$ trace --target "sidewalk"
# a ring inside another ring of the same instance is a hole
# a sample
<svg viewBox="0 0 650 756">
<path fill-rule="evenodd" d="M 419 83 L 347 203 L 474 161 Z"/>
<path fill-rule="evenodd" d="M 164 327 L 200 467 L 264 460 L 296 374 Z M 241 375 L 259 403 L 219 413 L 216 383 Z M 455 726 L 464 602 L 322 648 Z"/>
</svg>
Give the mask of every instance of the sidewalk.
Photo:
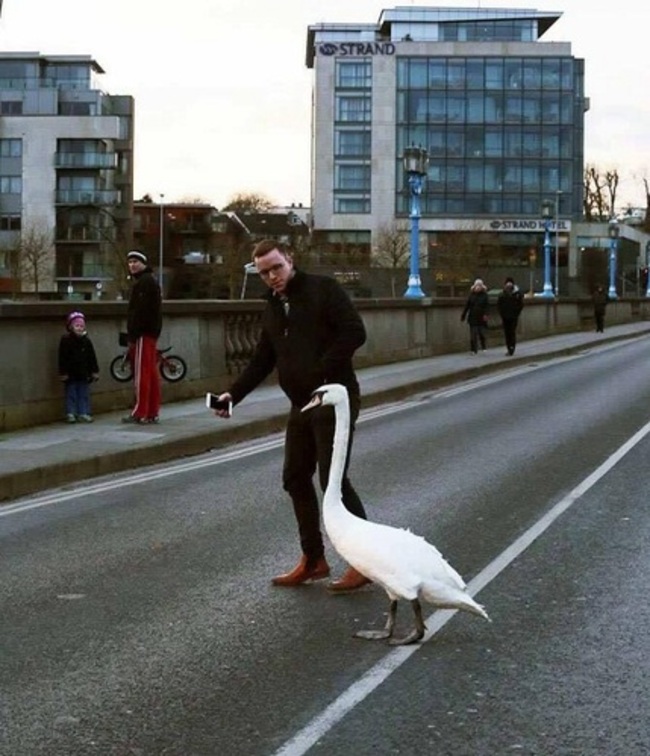
<svg viewBox="0 0 650 756">
<path fill-rule="evenodd" d="M 202 453 L 220 447 L 283 430 L 289 403 L 277 386 L 264 386 L 257 389 L 238 406 L 229 420 L 217 419 L 200 398 L 163 406 L 160 425 L 126 426 L 120 422 L 125 411 L 97 415 L 93 424 L 53 424 L 0 435 L 0 502 L 81 480 Z M 506 357 L 502 346 L 492 348 L 481 354 L 458 353 L 358 370 L 363 397 L 363 407 L 401 399 L 412 394 L 535 360 L 576 352 L 598 344 L 650 334 L 650 321 L 608 327 L 604 333 L 582 332 L 560 335 L 519 343 L 514 357 Z"/>
</svg>

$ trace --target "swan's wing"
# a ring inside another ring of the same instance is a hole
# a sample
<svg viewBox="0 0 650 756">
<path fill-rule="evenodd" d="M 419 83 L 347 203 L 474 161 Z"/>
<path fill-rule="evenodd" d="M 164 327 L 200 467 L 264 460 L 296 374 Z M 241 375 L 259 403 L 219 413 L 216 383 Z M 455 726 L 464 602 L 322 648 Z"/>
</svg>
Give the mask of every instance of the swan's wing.
<svg viewBox="0 0 650 756">
<path fill-rule="evenodd" d="M 406 530 L 354 518 L 355 522 L 346 521 L 342 527 L 329 534 L 335 548 L 343 558 L 365 576 L 384 587 L 387 592 L 407 598 L 415 598 L 423 585 L 431 581 L 449 585 L 461 591 L 466 585 L 461 577 L 442 556 L 438 549 L 421 537 Z"/>
</svg>

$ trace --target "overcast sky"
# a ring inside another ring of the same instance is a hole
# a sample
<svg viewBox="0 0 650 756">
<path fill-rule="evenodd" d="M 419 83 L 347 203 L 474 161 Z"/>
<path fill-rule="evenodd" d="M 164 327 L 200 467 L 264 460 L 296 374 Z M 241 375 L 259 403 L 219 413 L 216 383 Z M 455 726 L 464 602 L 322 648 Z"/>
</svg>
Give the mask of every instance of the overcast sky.
<svg viewBox="0 0 650 756">
<path fill-rule="evenodd" d="M 402 0 L 393 3 L 359 0 L 112 0 L 109 4 L 90 0 L 4 0 L 0 28 L 0 50 L 9 51 L 90 55 L 104 68 L 103 89 L 113 94 L 130 94 L 136 101 L 135 197 L 149 193 L 156 199 L 163 192 L 167 201 L 199 198 L 220 207 L 236 192 L 261 192 L 278 204 L 309 203 L 311 71 L 304 66 L 307 26 L 322 22 L 377 22 L 382 8 L 427 4 Z M 628 203 L 645 206 L 643 178 L 650 178 L 650 73 L 646 63 L 650 8 L 643 0 L 577 0 L 522 2 L 507 0 L 444 0 L 439 6 L 533 8 L 564 13 L 542 40 L 571 42 L 573 54 L 586 60 L 586 92 L 592 103 L 586 118 L 585 160 L 602 170 L 617 168 L 621 178 L 618 211 Z"/>
</svg>

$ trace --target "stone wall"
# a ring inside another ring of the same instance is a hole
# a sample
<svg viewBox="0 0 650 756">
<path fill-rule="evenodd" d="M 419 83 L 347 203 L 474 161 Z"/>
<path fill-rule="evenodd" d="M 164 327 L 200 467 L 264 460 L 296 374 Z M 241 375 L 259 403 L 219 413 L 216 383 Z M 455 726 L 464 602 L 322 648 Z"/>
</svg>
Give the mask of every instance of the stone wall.
<svg viewBox="0 0 650 756">
<path fill-rule="evenodd" d="M 63 417 L 63 388 L 57 377 L 57 350 L 60 337 L 64 332 L 65 316 L 77 307 L 66 302 L 0 303 L 0 432 L 58 421 Z M 158 346 L 169 346 L 188 363 L 188 376 L 178 384 L 163 383 L 163 403 L 198 397 L 206 391 L 224 391 L 249 358 L 255 345 L 263 301 L 165 301 L 163 330 Z M 468 326 L 459 321 L 464 299 L 408 300 L 356 300 L 368 331 L 367 343 L 357 353 L 356 363 L 362 367 L 468 350 Z M 100 364 L 100 380 L 92 386 L 93 413 L 99 413 L 130 408 L 132 398 L 131 384 L 119 384 L 109 374 L 109 362 L 120 353 L 117 334 L 125 329 L 126 302 L 83 302 L 82 307 Z M 569 300 L 558 303 L 529 299 L 521 317 L 519 338 L 523 340 L 593 327 L 591 302 L 587 300 Z M 608 305 L 607 325 L 650 319 L 650 303 L 645 300 L 619 300 Z M 494 307 L 487 345 L 503 344 L 499 319 Z"/>
</svg>

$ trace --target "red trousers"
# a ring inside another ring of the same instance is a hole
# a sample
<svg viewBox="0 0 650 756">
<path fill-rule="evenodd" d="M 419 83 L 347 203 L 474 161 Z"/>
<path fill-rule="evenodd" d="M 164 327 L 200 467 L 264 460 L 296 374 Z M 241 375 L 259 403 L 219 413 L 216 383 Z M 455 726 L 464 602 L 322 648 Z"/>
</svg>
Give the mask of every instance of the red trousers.
<svg viewBox="0 0 650 756">
<path fill-rule="evenodd" d="M 140 419 L 153 419 L 158 417 L 161 403 L 161 394 L 160 379 L 158 368 L 157 338 L 145 335 L 137 339 L 135 343 L 131 345 L 131 350 L 130 354 L 134 370 L 135 405 L 131 413 L 133 417 Z"/>
</svg>

